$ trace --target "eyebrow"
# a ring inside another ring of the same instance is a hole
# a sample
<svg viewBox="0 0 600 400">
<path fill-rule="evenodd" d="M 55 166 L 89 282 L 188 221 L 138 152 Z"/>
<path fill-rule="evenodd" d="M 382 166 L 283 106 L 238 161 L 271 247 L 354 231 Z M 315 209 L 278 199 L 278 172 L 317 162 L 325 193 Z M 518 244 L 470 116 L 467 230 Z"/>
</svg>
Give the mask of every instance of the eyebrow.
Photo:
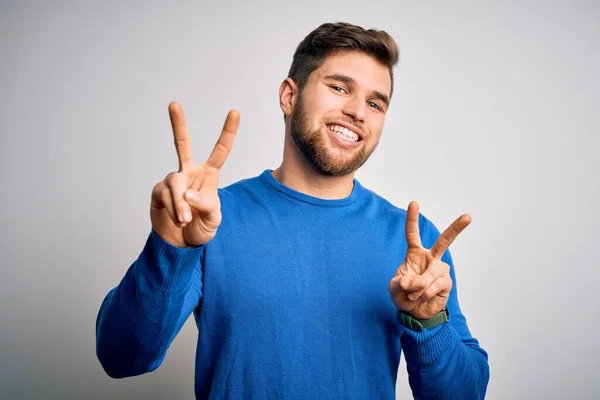
<svg viewBox="0 0 600 400">
<path fill-rule="evenodd" d="M 325 79 L 330 79 L 345 83 L 352 85 L 356 85 L 356 81 L 352 78 L 348 76 L 340 74 L 333 74 L 325 76 Z M 376 98 L 380 99 L 380 100 L 386 104 L 386 106 L 389 106 L 389 96 L 388 96 L 383 93 L 379 91 L 374 90 L 373 92 Z"/>
</svg>

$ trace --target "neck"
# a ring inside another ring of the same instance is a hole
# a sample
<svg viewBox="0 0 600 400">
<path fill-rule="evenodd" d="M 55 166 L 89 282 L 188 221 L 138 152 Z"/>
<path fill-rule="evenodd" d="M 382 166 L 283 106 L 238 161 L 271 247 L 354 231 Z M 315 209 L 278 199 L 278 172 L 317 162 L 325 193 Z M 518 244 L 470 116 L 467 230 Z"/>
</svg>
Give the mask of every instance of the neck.
<svg viewBox="0 0 600 400">
<path fill-rule="evenodd" d="M 319 171 L 308 161 L 297 147 L 290 135 L 286 132 L 284 143 L 284 152 L 282 165 L 271 173 L 277 181 L 290 188 L 302 193 L 315 197 L 329 200 L 346 198 L 350 195 L 353 189 L 354 173 L 343 176 L 331 176 L 325 175 Z"/>
</svg>

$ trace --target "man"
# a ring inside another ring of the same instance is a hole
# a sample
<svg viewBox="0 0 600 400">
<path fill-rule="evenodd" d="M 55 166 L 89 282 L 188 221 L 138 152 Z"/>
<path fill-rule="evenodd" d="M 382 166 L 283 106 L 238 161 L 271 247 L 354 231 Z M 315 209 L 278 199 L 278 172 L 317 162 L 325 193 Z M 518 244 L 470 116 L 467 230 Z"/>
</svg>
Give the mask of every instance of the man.
<svg viewBox="0 0 600 400">
<path fill-rule="evenodd" d="M 342 23 L 319 26 L 298 45 L 288 77 L 280 85 L 279 99 L 285 122 L 284 152 L 281 167 L 218 189 L 219 173 L 233 145 L 240 118 L 238 111 L 229 112 L 221 135 L 208 160 L 200 165 L 193 162 L 189 135 L 181 106 L 173 102 L 169 108 L 180 168 L 153 187 L 151 200 L 152 231 L 139 258 L 133 263 L 118 286 L 109 292 L 102 305 L 97 320 L 97 355 L 108 375 L 117 378 L 142 374 L 159 367 L 171 342 L 193 312 L 199 332 L 196 354 L 195 393 L 197 398 L 234 399 L 393 399 L 400 354 L 405 353 L 411 387 L 416 398 L 483 399 L 489 378 L 487 355 L 471 335 L 458 303 L 449 245 L 471 220 L 464 214 L 441 235 L 434 225 L 419 213 L 417 203 L 411 203 L 405 212 L 362 186 L 353 176 L 377 146 L 393 89 L 393 69 L 398 59 L 397 45 L 387 33 Z"/>
</svg>

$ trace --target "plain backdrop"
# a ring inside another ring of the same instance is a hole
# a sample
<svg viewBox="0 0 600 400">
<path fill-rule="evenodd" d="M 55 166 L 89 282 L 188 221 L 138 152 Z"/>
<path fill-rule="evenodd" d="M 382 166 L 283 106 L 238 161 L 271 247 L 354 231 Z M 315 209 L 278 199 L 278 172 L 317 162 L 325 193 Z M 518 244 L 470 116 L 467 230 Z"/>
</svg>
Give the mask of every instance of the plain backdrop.
<svg viewBox="0 0 600 400">
<path fill-rule="evenodd" d="M 599 260 L 599 197 L 600 3 L 595 1 L 426 2 L 385 0 L 375 2 L 310 0 L 293 2 L 24 1 L 0 2 L 0 230 L 0 397 L 4 399 L 56 398 L 65 399 L 192 399 L 196 330 L 192 317 L 174 342 L 162 366 L 153 373 L 122 380 L 110 379 L 95 357 L 95 319 L 104 296 L 119 281 L 141 250 L 149 231 L 149 199 L 153 185 L 178 166 L 166 107 L 171 100 L 181 101 L 186 112 L 196 160 L 203 161 L 214 145 L 228 109 L 240 109 L 242 120 L 236 143 L 222 173 L 222 186 L 276 167 L 281 163 L 284 125 L 278 103 L 278 86 L 286 76 L 295 48 L 305 35 L 325 21 L 344 21 L 388 31 L 399 44 L 402 60 L 395 71 L 396 88 L 379 148 L 356 178 L 401 208 L 417 199 L 423 213 L 443 229 L 462 213 L 470 213 L 474 222 L 451 247 L 456 267 L 460 303 L 474 335 L 488 352 L 491 372 L 488 399 L 591 399 L 600 397 L 598 322 Z M 398 374 L 398 399 L 411 398 L 404 359 Z"/>
</svg>

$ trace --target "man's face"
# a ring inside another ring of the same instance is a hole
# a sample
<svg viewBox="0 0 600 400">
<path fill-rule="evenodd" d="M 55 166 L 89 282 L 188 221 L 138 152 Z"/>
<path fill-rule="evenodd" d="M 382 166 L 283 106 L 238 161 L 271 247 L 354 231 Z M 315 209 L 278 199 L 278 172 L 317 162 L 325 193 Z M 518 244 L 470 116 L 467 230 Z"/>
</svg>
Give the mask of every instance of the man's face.
<svg viewBox="0 0 600 400">
<path fill-rule="evenodd" d="M 365 163 L 378 144 L 383 128 L 389 101 L 391 86 L 391 80 L 388 68 L 372 57 L 356 51 L 349 51 L 328 56 L 319 68 L 312 72 L 302 92 L 298 97 L 294 111 L 290 121 L 292 138 L 304 155 L 321 173 L 331 176 L 343 176 L 354 172 Z"/>
</svg>

